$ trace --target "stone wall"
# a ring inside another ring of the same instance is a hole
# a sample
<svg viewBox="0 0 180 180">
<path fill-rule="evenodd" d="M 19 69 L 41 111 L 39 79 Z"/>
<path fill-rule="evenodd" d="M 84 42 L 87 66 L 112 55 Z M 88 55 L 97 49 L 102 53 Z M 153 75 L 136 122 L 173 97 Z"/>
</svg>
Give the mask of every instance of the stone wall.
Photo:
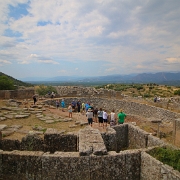
<svg viewBox="0 0 180 180">
<path fill-rule="evenodd" d="M 8 151 L 16 150 L 29 151 L 38 151 L 49 152 L 53 153 L 56 151 L 72 152 L 76 152 L 78 150 L 77 143 L 77 135 L 73 134 L 61 134 L 56 131 L 53 134 L 52 131 L 48 131 L 44 134 L 44 138 L 42 138 L 35 134 L 29 134 L 22 138 L 22 141 L 17 140 L 5 139 L 1 140 L 0 143 L 0 149 Z"/>
<path fill-rule="evenodd" d="M 117 151 L 117 139 L 116 132 L 113 128 L 109 128 L 109 127 L 107 128 L 105 133 L 101 133 L 104 143 L 107 149 L 107 151 Z"/>
<path fill-rule="evenodd" d="M 133 125 L 128 125 L 128 136 L 129 144 L 128 148 L 133 149 L 146 148 L 147 146 L 148 140 L 148 135 L 150 134 L 142 130 L 138 127 L 134 127 Z"/>
<path fill-rule="evenodd" d="M 28 89 L 24 89 L 14 90 L 0 90 L 0 99 L 24 99 L 33 98 L 31 97 L 35 94 L 35 90 L 32 88 Z"/>
<path fill-rule="evenodd" d="M 142 152 L 141 155 L 141 180 L 179 180 L 180 178 L 180 172 L 175 170 L 171 167 L 162 163 L 151 156 L 145 152 Z"/>
<path fill-rule="evenodd" d="M 58 96 L 63 97 L 90 97 L 105 98 L 116 98 L 118 99 L 124 97 L 121 94 L 121 92 L 116 92 L 118 91 L 111 90 L 100 88 L 101 89 L 96 89 L 93 87 L 89 87 L 73 86 L 54 86 L 56 89 Z"/>
<path fill-rule="evenodd" d="M 11 151 L 4 151 L 0 150 L 0 179 L 6 179 L 10 180 L 19 179 L 41 179 L 46 180 L 69 179 L 78 179 L 96 180 L 103 179 L 109 180 L 113 179 L 122 180 L 127 179 L 131 180 L 168 179 L 180 179 L 180 173 L 174 170 L 170 167 L 158 161 L 145 152 L 144 151 L 148 146 L 167 145 L 161 141 L 161 140 L 150 135 L 140 129 L 139 128 L 129 124 L 124 124 L 107 129 L 106 133 L 101 133 L 96 129 L 94 129 L 89 126 L 79 131 L 78 137 L 72 134 L 62 135 L 53 129 L 48 130 L 48 131 L 44 138 L 44 142 L 35 135 L 32 142 L 31 134 L 22 139 L 22 144 L 15 141 L 12 143 L 9 141 L 6 142 L 12 145 Z M 50 151 L 52 152 L 41 151 L 41 146 L 46 146 L 46 150 Z M 13 150 L 14 147 L 21 147 L 23 151 Z M 124 150 L 128 148 L 132 150 Z M 67 150 L 69 152 L 62 152 Z M 39 144 L 40 148 L 37 148 Z M 76 147 L 78 143 L 78 148 Z M 136 150 L 135 148 L 140 148 Z"/>
<path fill-rule="evenodd" d="M 4 151 L 0 151 L 0 161 L 4 161 L 1 167 L 2 173 L 0 178 L 4 180 L 6 179 L 11 180 L 18 179 L 55 180 L 61 179 L 74 180 L 84 179 L 89 180 L 102 180 L 104 179 L 109 180 L 113 179 L 122 180 L 126 179 L 133 180 L 140 180 L 140 174 L 141 152 L 137 150 L 127 151 L 116 153 L 112 151 L 107 155 L 103 156 L 94 156 L 96 155 L 88 156 L 81 156 L 76 152 L 57 152 L 53 154 L 46 153 L 34 151 L 33 152 L 25 151 L 14 151 L 10 152 Z"/>
</svg>

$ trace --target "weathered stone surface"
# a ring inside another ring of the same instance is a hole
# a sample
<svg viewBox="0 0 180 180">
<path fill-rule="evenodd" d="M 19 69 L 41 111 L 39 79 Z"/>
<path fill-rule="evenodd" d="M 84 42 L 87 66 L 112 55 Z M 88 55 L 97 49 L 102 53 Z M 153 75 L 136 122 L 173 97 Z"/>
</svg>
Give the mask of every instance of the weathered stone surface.
<svg viewBox="0 0 180 180">
<path fill-rule="evenodd" d="M 44 143 L 46 146 L 46 147 L 45 151 L 56 152 L 54 151 L 59 151 L 72 152 L 72 151 L 76 152 L 77 150 L 77 135 L 73 134 L 63 134 L 63 132 L 62 131 L 58 131 L 54 129 L 47 129 L 47 130 L 44 135 Z"/>
<path fill-rule="evenodd" d="M 89 164 L 89 157 L 79 157 L 79 156 L 78 152 L 69 153 L 67 152 L 58 152 L 55 154 L 44 154 L 42 158 L 42 179 L 47 180 L 52 179 L 50 180 L 63 179 L 71 179 L 76 180 L 81 179 L 83 180 L 88 179 L 86 180 L 90 179 Z"/>
<path fill-rule="evenodd" d="M 100 155 L 107 154 L 107 150 L 104 144 L 101 134 L 100 134 L 99 130 L 91 128 L 92 127 L 88 126 L 85 128 L 80 130 L 79 133 L 79 152 L 81 156 L 84 156 L 89 155 L 93 153 L 97 155 Z"/>
<path fill-rule="evenodd" d="M 13 119 L 13 115 L 9 114 L 11 115 L 4 115 L 5 118 L 9 119 Z"/>
<path fill-rule="evenodd" d="M 150 134 L 142 130 L 138 127 L 136 125 L 136 127 L 130 124 L 128 126 L 128 134 L 129 140 L 128 144 L 129 148 L 134 149 L 142 148 L 146 148 L 148 143 L 148 135 Z"/>
<path fill-rule="evenodd" d="M 23 115 L 15 115 L 15 118 L 18 119 L 25 118 L 29 117 L 29 115 L 25 115 L 21 114 Z"/>
<path fill-rule="evenodd" d="M 1 131 L 3 135 L 4 136 L 8 136 L 14 133 L 15 132 L 14 129 L 9 129 Z"/>
<path fill-rule="evenodd" d="M 31 132 L 33 133 L 28 134 L 24 137 L 22 139 L 21 146 L 21 150 L 36 151 L 42 151 L 44 150 L 43 145 L 43 139 L 38 136 L 35 132 Z"/>
<path fill-rule="evenodd" d="M 6 117 L 0 117 L 0 121 L 3 121 L 7 119 Z"/>
<path fill-rule="evenodd" d="M 7 125 L 5 125 L 1 124 L 0 127 L 0 131 L 5 130 L 3 129 L 7 128 Z"/>
<path fill-rule="evenodd" d="M 41 178 L 42 172 L 41 174 L 42 168 L 41 159 L 40 157 L 42 156 L 43 152 L 38 152 L 20 151 L 14 151 L 10 152 L 4 151 L 3 154 L 3 160 L 4 158 L 3 165 L 3 176 L 2 174 L 3 179 L 34 179 L 36 176 L 36 179 L 43 179 Z M 8 169 L 9 165 L 10 163 L 11 165 L 11 169 Z"/>
<path fill-rule="evenodd" d="M 20 141 L 18 140 L 4 139 L 1 141 L 0 142 L 0 149 L 8 151 L 16 150 L 20 150 Z"/>
<path fill-rule="evenodd" d="M 117 146 L 116 131 L 112 128 L 108 127 L 107 129 L 106 127 L 106 131 L 105 133 L 101 133 L 103 139 L 106 147 L 107 149 L 107 151 L 117 151 Z"/>
<path fill-rule="evenodd" d="M 77 125 L 69 125 L 69 128 L 73 128 L 77 127 Z"/>
<path fill-rule="evenodd" d="M 56 121 L 52 120 L 46 120 L 45 123 L 50 124 L 54 123 Z"/>
</svg>

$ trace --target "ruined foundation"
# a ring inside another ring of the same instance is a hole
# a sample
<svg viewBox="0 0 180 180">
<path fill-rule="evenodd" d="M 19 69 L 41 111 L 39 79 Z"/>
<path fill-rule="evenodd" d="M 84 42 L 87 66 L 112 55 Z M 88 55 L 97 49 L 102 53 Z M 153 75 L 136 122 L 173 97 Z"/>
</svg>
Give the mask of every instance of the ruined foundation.
<svg viewBox="0 0 180 180">
<path fill-rule="evenodd" d="M 0 167 L 0 179 L 7 180 L 21 179 L 52 180 L 60 180 L 64 179 L 73 180 L 105 180 L 113 180 L 111 179 L 123 180 L 127 179 L 132 180 L 176 179 L 180 179 L 180 172 L 173 170 L 172 167 L 167 166 L 150 156 L 146 151 L 153 148 L 152 146 L 169 146 L 163 142 L 163 141 L 132 125 L 128 124 L 122 124 L 124 125 L 119 125 L 112 128 L 107 128 L 106 133 L 100 133 L 99 130 L 88 127 L 81 130 L 76 134 L 68 134 L 66 135 L 57 133 L 55 129 L 49 129 L 45 134 L 43 140 L 36 135 L 30 134 L 23 138 L 21 142 L 13 140 L 7 141 L 3 139 L 0 143 Z"/>
</svg>

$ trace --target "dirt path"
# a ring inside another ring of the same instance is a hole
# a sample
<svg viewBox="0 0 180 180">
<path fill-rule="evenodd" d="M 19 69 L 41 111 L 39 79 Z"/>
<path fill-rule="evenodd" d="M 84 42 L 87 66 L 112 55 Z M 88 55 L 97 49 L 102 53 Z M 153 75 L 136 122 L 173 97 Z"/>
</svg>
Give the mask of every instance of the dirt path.
<svg viewBox="0 0 180 180">
<path fill-rule="evenodd" d="M 87 122 L 87 118 L 85 114 L 84 112 L 84 114 L 75 112 L 73 112 L 72 117 L 74 119 L 77 121 L 80 121 Z M 66 108 L 64 113 L 61 109 L 49 109 L 50 113 L 56 114 L 56 115 L 64 117 L 70 117 L 67 115 L 69 115 L 67 110 Z M 93 122 L 92 127 L 99 130 L 100 132 L 104 132 L 106 131 L 106 127 L 102 128 L 104 127 L 99 127 L 99 123 Z M 109 127 L 109 124 L 106 126 Z"/>
</svg>

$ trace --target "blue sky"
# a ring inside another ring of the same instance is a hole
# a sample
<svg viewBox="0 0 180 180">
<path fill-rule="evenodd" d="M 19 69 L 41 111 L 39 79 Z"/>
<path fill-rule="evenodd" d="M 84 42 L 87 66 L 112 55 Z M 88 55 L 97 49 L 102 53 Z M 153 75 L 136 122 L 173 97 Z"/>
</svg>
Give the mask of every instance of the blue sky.
<svg viewBox="0 0 180 180">
<path fill-rule="evenodd" d="M 180 71 L 180 0 L 90 0 L 48 0 L 44 1 L 40 0 L 0 0 L 0 71 L 8 75 L 21 79 L 27 77 L 43 77 L 66 76 L 101 76 L 115 74 L 125 74 L 149 72 L 176 71 Z"/>
</svg>

